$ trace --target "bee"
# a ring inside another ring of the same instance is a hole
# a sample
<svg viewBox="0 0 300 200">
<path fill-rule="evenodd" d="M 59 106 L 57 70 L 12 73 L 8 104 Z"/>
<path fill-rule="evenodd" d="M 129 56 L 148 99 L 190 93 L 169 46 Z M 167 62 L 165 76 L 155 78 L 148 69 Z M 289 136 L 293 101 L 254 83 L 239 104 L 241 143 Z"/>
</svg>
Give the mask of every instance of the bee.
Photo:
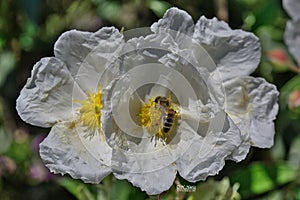
<svg viewBox="0 0 300 200">
<path fill-rule="evenodd" d="M 175 120 L 175 118 L 177 113 L 173 108 L 172 109 L 170 104 L 171 104 L 169 99 L 165 97 L 157 96 L 154 101 L 156 104 L 158 108 L 162 113 L 162 118 L 161 125 L 162 123 L 161 130 L 163 134 L 168 134 L 172 127 Z"/>
<path fill-rule="evenodd" d="M 168 108 L 170 106 L 170 102 L 168 98 L 159 96 L 157 96 L 154 101 L 155 103 L 160 105 L 161 107 Z"/>
<path fill-rule="evenodd" d="M 168 108 L 168 110 L 167 108 L 162 119 L 162 125 L 163 123 L 162 129 L 164 133 L 168 133 L 171 129 L 175 118 L 176 113 L 177 112 L 173 109 Z"/>
</svg>

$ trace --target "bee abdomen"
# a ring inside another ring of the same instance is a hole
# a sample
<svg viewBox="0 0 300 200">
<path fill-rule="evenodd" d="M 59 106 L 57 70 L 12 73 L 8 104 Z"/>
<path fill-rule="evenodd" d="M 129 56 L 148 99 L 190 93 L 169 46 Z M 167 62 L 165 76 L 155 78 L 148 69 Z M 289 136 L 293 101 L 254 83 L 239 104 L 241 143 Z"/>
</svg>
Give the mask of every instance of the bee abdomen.
<svg viewBox="0 0 300 200">
<path fill-rule="evenodd" d="M 164 133 L 168 133 L 172 127 L 174 121 L 175 115 L 176 112 L 172 109 L 167 112 L 165 114 L 163 118 L 163 131 Z"/>
</svg>

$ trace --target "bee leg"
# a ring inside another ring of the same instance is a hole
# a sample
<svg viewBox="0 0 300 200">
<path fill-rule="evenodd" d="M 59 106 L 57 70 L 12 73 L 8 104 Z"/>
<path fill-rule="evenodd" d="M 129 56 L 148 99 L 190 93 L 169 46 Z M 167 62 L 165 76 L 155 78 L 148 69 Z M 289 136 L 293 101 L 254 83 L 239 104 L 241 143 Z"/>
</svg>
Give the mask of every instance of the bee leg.
<svg viewBox="0 0 300 200">
<path fill-rule="evenodd" d="M 150 142 L 152 142 L 154 137 L 153 135 L 150 140 Z"/>
<path fill-rule="evenodd" d="M 154 146 L 155 148 L 157 144 L 157 140 L 155 136 L 152 136 L 150 140 L 151 144 L 154 138 Z"/>
<path fill-rule="evenodd" d="M 159 141 L 163 143 L 164 146 L 166 146 L 166 142 L 165 139 L 159 138 Z"/>
</svg>

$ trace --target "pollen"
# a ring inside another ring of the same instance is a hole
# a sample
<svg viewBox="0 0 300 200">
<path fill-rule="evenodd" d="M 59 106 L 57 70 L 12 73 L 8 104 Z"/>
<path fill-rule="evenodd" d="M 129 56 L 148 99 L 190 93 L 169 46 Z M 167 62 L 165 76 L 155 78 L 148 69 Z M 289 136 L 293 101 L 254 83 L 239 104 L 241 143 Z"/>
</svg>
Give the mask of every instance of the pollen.
<svg viewBox="0 0 300 200">
<path fill-rule="evenodd" d="M 145 104 L 144 105 L 141 109 L 139 116 L 140 116 L 140 119 L 142 126 L 148 128 L 151 133 L 153 133 L 157 132 L 159 127 L 160 123 L 161 116 L 162 114 L 160 110 L 156 108 L 155 98 L 153 98 L 149 100 L 149 103 Z"/>
<path fill-rule="evenodd" d="M 84 126 L 88 127 L 93 133 L 97 130 L 102 130 L 102 125 L 100 117 L 101 117 L 101 110 L 103 106 L 101 102 L 101 91 L 99 86 L 98 89 L 96 93 L 88 93 L 88 96 L 86 100 L 77 100 L 75 101 L 81 104 L 81 108 L 79 110 L 80 115 L 79 120 L 80 123 Z"/>
<path fill-rule="evenodd" d="M 160 96 L 158 97 L 154 97 L 150 99 L 148 103 L 144 104 L 140 111 L 138 115 L 140 120 L 141 125 L 147 129 L 151 135 L 158 139 L 165 141 L 166 141 L 169 136 L 172 132 L 173 128 L 176 123 L 177 117 L 178 119 L 179 111 L 178 106 L 172 102 L 170 97 L 168 98 L 162 97 L 168 102 L 167 106 L 164 101 L 164 103 L 160 103 L 157 99 L 161 97 Z"/>
</svg>

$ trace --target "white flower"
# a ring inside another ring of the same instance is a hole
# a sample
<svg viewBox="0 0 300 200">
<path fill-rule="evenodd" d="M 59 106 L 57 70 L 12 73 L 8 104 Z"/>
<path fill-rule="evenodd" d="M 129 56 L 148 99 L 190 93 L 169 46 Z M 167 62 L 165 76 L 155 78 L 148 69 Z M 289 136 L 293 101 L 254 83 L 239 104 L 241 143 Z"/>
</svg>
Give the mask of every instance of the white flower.
<svg viewBox="0 0 300 200">
<path fill-rule="evenodd" d="M 97 158 L 93 157 L 91 153 L 87 151 L 81 139 L 101 131 L 100 112 L 96 109 L 101 109 L 102 105 L 100 100 L 101 96 L 98 85 L 99 76 L 106 67 L 100 64 L 106 62 L 123 43 L 123 37 L 116 28 L 111 28 L 103 28 L 95 33 L 84 32 L 72 30 L 65 33 L 59 38 L 55 45 L 54 50 L 55 57 L 50 57 L 42 59 L 34 65 L 31 76 L 22 90 L 17 101 L 17 110 L 21 118 L 25 121 L 33 125 L 44 127 L 52 127 L 48 136 L 40 146 L 40 154 L 45 164 L 52 172 L 64 174 L 68 173 L 74 178 L 79 178 L 87 182 L 99 182 L 112 171 L 107 164 L 111 158 L 111 148 L 100 137 L 100 141 L 93 140 L 97 147 L 102 149 L 102 154 Z M 91 60 L 88 55 L 94 50 L 102 55 L 95 56 Z M 100 65 L 94 66 L 90 64 L 97 61 Z M 101 83 L 104 88 L 106 83 L 104 79 Z M 106 79 L 111 79 L 108 75 Z"/>
<path fill-rule="evenodd" d="M 283 0 L 283 6 L 292 19 L 287 21 L 286 27 L 284 35 L 284 40 L 290 52 L 294 57 L 294 58 L 297 62 L 299 66 L 300 64 L 300 11 L 299 13 L 300 5 L 300 1 L 298 0 Z"/>
<path fill-rule="evenodd" d="M 278 111 L 277 98 L 278 93 L 275 87 L 263 79 L 247 76 L 256 69 L 260 59 L 260 47 L 257 37 L 241 30 L 231 30 L 226 23 L 201 17 L 195 25 L 191 17 L 184 11 L 172 7 L 165 14 L 163 18 L 151 26 L 152 34 L 146 29 L 139 29 L 122 33 L 113 28 L 103 28 L 95 33 L 72 31 L 62 34 L 55 46 L 55 57 L 43 59 L 35 65 L 31 77 L 17 100 L 17 110 L 22 119 L 34 125 L 45 127 L 53 126 L 48 137 L 40 144 L 40 154 L 46 165 L 52 172 L 70 175 L 90 183 L 98 183 L 111 172 L 119 179 L 126 179 L 149 194 L 158 194 L 170 188 L 178 172 L 183 178 L 191 182 L 195 182 L 216 174 L 222 169 L 227 159 L 241 161 L 247 154 L 251 144 L 260 147 L 269 147 L 273 145 L 274 126 L 273 121 Z"/>
<path fill-rule="evenodd" d="M 291 17 L 293 19 L 300 19 L 300 11 L 299 13 L 300 8 L 300 4 L 299 0 L 283 0 L 283 6 L 284 8 Z"/>
</svg>

